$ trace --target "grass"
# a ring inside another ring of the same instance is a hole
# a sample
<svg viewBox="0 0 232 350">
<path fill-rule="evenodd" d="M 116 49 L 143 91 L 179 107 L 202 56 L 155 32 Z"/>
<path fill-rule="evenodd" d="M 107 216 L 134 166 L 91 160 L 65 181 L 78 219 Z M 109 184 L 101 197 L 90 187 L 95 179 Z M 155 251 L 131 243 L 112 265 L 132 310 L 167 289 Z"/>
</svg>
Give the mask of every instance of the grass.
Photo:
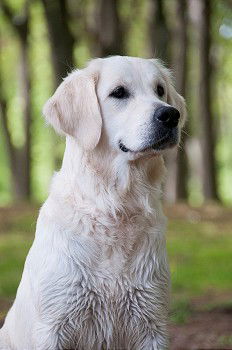
<svg viewBox="0 0 232 350">
<path fill-rule="evenodd" d="M 7 211 L 0 216 L 1 225 L 0 226 L 0 298 L 5 299 L 10 299 L 14 297 L 16 292 L 19 281 L 20 281 L 25 259 L 32 242 L 35 228 L 35 216 L 33 212 L 24 209 L 16 212 Z"/>
<path fill-rule="evenodd" d="M 170 222 L 167 239 L 168 250 L 172 277 L 172 286 L 174 295 L 184 294 L 186 296 L 192 296 L 206 293 L 211 290 L 220 291 L 227 291 L 232 289 L 232 225 L 218 223 L 216 222 L 203 222 L 193 223 L 186 220 L 178 220 Z"/>
<path fill-rule="evenodd" d="M 222 346 L 227 346 L 225 347 L 229 346 L 232 346 L 232 336 L 228 335 L 222 335 L 224 336 L 220 336 L 219 339 L 219 344 Z"/>
<path fill-rule="evenodd" d="M 170 319 L 174 324 L 178 324 L 180 325 L 185 324 L 192 314 L 193 310 L 190 302 L 188 299 L 182 298 L 184 299 L 174 300 L 172 302 L 171 312 L 170 315 Z"/>
<path fill-rule="evenodd" d="M 224 306 L 225 301 L 223 297 L 218 298 L 214 301 L 214 296 L 230 294 L 232 289 L 232 214 L 230 220 L 224 220 L 222 211 L 222 218 L 200 219 L 194 221 L 189 219 L 184 215 L 177 220 L 169 220 L 167 236 L 167 244 L 172 280 L 172 305 L 171 320 L 177 324 L 182 324 L 186 322 L 191 315 L 196 305 L 192 306 L 192 299 L 202 297 L 203 303 L 197 303 L 198 308 L 205 310 Z"/>
<path fill-rule="evenodd" d="M 181 218 L 169 221 L 167 236 L 167 245 L 172 277 L 172 297 L 173 303 L 172 308 L 171 319 L 176 323 L 184 323 L 192 313 L 192 306 L 191 301 L 194 297 L 205 296 L 210 293 L 226 293 L 232 290 L 232 215 L 230 220 L 203 220 L 191 221 L 183 214 Z M 14 298 L 21 275 L 25 259 L 34 237 L 37 210 L 30 208 L 19 208 L 16 210 L 0 210 L 0 308 L 1 306 L 1 300 L 10 300 Z M 0 310 L 0 314 L 4 314 L 5 310 Z M 210 303 L 210 299 L 204 304 Z"/>
</svg>

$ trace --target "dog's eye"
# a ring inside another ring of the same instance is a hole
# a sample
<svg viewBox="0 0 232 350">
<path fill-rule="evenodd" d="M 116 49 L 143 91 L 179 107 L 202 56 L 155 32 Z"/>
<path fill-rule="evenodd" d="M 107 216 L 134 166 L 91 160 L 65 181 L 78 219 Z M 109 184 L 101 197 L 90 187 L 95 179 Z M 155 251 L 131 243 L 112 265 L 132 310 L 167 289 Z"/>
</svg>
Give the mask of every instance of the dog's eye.
<svg viewBox="0 0 232 350">
<path fill-rule="evenodd" d="M 157 87 L 157 93 L 159 97 L 163 97 L 165 92 L 163 86 L 159 85 Z"/>
<path fill-rule="evenodd" d="M 127 90 L 122 86 L 120 86 L 118 87 L 111 92 L 109 96 L 112 97 L 119 99 L 128 98 L 129 96 L 129 94 L 128 90 Z"/>
</svg>

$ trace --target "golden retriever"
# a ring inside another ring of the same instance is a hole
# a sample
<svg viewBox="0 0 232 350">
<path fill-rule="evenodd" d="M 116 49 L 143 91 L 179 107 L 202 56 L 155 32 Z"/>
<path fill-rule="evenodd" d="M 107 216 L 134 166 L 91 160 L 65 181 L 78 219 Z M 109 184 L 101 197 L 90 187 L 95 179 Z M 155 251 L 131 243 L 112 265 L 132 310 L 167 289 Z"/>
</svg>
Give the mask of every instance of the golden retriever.
<svg viewBox="0 0 232 350">
<path fill-rule="evenodd" d="M 47 121 L 57 132 L 66 136 L 66 148 L 61 169 L 53 178 L 49 196 L 40 211 L 34 242 L 27 257 L 22 278 L 15 301 L 0 332 L 0 350 L 46 350 L 67 349 L 90 350 L 145 350 L 166 349 L 168 345 L 167 329 L 169 296 L 169 270 L 166 256 L 165 235 L 165 220 L 160 203 L 161 187 L 164 171 L 163 154 L 169 149 L 178 145 L 180 133 L 185 117 L 185 106 L 183 98 L 175 91 L 168 70 L 157 60 L 116 56 L 92 60 L 85 69 L 74 71 L 65 79 L 45 105 L 43 112 Z"/>
</svg>

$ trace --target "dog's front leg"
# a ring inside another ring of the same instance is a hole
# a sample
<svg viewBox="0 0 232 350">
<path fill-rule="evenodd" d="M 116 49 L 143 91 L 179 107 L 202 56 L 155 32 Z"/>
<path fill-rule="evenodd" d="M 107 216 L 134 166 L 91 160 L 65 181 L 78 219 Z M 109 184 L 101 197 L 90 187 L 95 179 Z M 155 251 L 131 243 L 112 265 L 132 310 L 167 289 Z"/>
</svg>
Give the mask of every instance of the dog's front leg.
<svg viewBox="0 0 232 350">
<path fill-rule="evenodd" d="M 57 330 L 53 327 L 39 322 L 36 326 L 36 330 L 34 336 L 33 342 L 35 345 L 35 349 L 38 350 L 57 350 L 61 348 L 59 348 L 58 339 L 58 334 Z"/>
<path fill-rule="evenodd" d="M 1 330 L 0 328 L 0 350 L 8 350 L 12 349 L 10 347 L 9 339 L 8 341 L 7 336 L 2 328 Z"/>
<path fill-rule="evenodd" d="M 131 317 L 129 321 L 124 323 L 130 324 L 129 349 L 138 350 L 164 350 L 168 349 L 169 341 L 167 326 L 168 324 L 168 306 L 167 293 L 164 293 L 163 297 L 157 298 L 155 294 L 153 294 L 153 290 L 135 290 L 133 294 L 133 298 L 130 298 L 130 303 Z M 138 314 L 134 317 L 135 312 Z M 144 299 L 147 302 L 143 303 Z"/>
<path fill-rule="evenodd" d="M 166 331 L 164 335 L 163 330 L 161 334 L 159 331 L 154 331 L 154 333 L 152 336 L 151 334 L 147 335 L 147 339 L 145 340 L 145 344 L 143 348 L 137 350 L 167 350 L 169 346 L 169 343 L 167 334 Z"/>
</svg>

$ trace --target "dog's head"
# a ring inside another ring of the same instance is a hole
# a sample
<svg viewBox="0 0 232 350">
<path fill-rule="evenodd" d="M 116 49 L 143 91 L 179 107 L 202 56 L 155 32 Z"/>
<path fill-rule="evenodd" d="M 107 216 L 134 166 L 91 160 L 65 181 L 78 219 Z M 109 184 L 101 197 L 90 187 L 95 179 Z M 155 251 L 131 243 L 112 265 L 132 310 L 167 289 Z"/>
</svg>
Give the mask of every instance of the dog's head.
<svg viewBox="0 0 232 350">
<path fill-rule="evenodd" d="M 173 87 L 169 71 L 157 60 L 144 59 L 128 57 L 115 56 L 104 59 L 96 59 L 90 62 L 87 68 L 73 72 L 65 79 L 45 105 L 43 112 L 48 122 L 60 133 L 74 137 L 81 148 L 86 151 L 93 151 L 99 144 L 102 137 L 109 147 L 107 151 L 112 150 L 122 154 L 129 159 L 134 159 L 148 155 L 156 155 L 178 144 L 180 136 L 180 130 L 183 125 L 186 113 L 184 100 Z"/>
</svg>

